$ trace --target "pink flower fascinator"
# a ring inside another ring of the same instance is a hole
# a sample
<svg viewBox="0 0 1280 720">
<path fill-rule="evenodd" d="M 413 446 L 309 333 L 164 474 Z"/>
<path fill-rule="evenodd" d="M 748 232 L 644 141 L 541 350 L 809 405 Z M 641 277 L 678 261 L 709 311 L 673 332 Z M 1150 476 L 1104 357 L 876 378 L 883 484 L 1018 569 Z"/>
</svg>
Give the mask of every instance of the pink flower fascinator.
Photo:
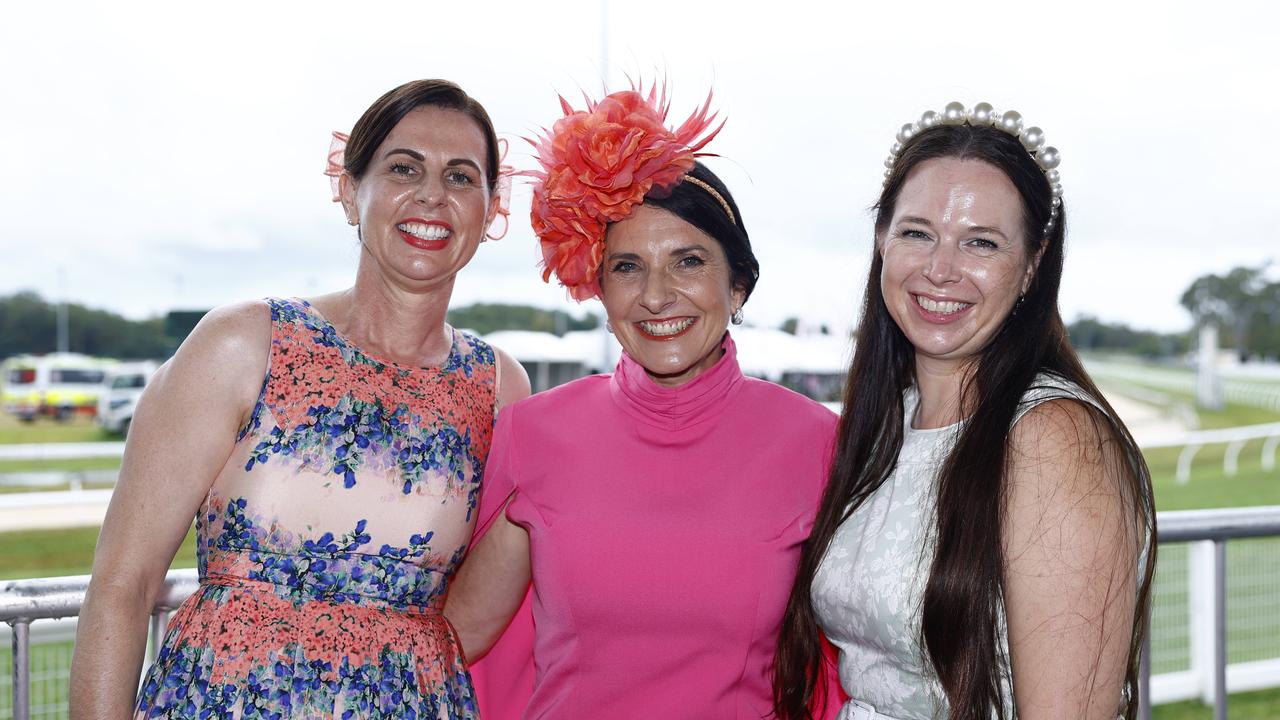
<svg viewBox="0 0 1280 720">
<path fill-rule="evenodd" d="M 669 104 L 665 83 L 660 90 L 656 83 L 646 93 L 640 88 L 611 93 L 598 102 L 584 95 L 586 110 L 574 110 L 563 97 L 559 97 L 564 116 L 535 140 L 529 140 L 541 169 L 526 173 L 534 178 L 531 217 L 534 232 L 538 235 L 543 256 L 543 281 L 548 281 L 553 273 L 574 299 L 580 301 L 599 296 L 599 270 L 603 257 L 606 224 L 628 218 L 647 195 L 671 190 L 693 168 L 695 158 L 711 155 L 699 152 L 722 129 L 724 121 L 712 129 L 717 114 L 710 112 L 712 95 L 709 91 L 706 102 L 676 129 L 666 126 Z"/>
</svg>

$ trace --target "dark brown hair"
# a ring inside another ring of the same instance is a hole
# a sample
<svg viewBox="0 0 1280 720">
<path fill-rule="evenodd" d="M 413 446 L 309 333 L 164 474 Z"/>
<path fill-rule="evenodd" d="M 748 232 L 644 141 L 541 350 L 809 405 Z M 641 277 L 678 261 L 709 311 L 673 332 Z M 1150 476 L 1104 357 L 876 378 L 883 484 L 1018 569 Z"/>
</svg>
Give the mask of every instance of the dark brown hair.
<svg viewBox="0 0 1280 720">
<path fill-rule="evenodd" d="M 989 126 L 941 125 L 920 132 L 906 143 L 893 167 L 875 209 L 876 239 L 884 240 L 900 193 L 912 170 L 929 159 L 952 158 L 982 161 L 1004 172 L 1019 193 L 1028 257 L 1042 253 L 1026 295 L 982 350 L 962 389 L 962 406 L 969 415 L 939 473 L 936 506 L 936 549 L 923 595 L 921 642 L 947 696 L 950 720 L 984 720 L 1005 715 L 1001 681 L 1002 653 L 998 628 L 1004 589 L 1003 533 L 1009 452 L 1008 437 L 1021 400 L 1040 372 L 1055 375 L 1079 386 L 1105 409 L 1094 417 L 1099 436 L 1118 443 L 1128 464 L 1128 483 L 1119 491 L 1148 555 L 1139 590 L 1125 681 L 1124 717 L 1136 717 L 1138 657 L 1154 564 L 1155 517 L 1148 470 L 1133 439 L 1088 376 L 1068 340 L 1057 304 L 1064 255 L 1065 207 L 1045 235 L 1053 199 L 1048 179 L 1017 138 Z M 805 546 L 784 619 L 774 669 L 775 713 L 785 720 L 807 718 L 821 671 L 820 640 L 810 589 L 819 565 L 838 527 L 881 486 L 894 470 L 903 441 L 904 413 L 903 394 L 914 382 L 914 348 L 889 314 L 882 295 L 880 253 L 873 250 L 854 356 L 847 381 L 833 467 L 813 531 Z"/>
<path fill-rule="evenodd" d="M 359 179 L 367 169 L 377 149 L 392 130 L 408 113 L 420 107 L 431 106 L 458 111 L 473 118 L 484 134 L 486 145 L 486 182 L 491 192 L 497 187 L 499 161 L 498 141 L 492 122 L 482 105 L 463 91 L 459 86 L 449 81 L 437 79 L 423 79 L 406 83 L 387 92 L 372 104 L 359 119 L 351 131 L 344 158 L 344 168 L 352 177 Z"/>
<path fill-rule="evenodd" d="M 644 204 L 662 208 L 694 226 L 718 242 L 725 253 L 730 270 L 732 287 L 743 290 L 744 306 L 755 286 L 759 275 L 759 264 L 753 252 L 740 210 L 726 186 L 713 172 L 700 162 L 696 162 L 686 177 L 694 178 L 714 188 L 732 212 L 732 219 L 717 198 L 694 182 L 679 182 L 669 190 L 651 193 L 644 198 Z"/>
</svg>

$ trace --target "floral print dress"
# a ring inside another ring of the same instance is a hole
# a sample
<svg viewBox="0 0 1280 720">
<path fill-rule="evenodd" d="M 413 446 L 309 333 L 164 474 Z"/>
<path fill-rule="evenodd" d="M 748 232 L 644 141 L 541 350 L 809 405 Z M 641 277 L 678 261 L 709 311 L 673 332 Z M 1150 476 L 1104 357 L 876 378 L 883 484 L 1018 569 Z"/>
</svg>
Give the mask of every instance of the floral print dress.
<svg viewBox="0 0 1280 720">
<path fill-rule="evenodd" d="M 136 709 L 137 718 L 476 718 L 477 713 L 470 679 L 454 632 L 441 613 L 447 581 L 463 556 L 471 536 L 480 482 L 492 434 L 497 376 L 492 347 L 456 330 L 448 359 L 441 367 L 407 367 L 372 357 L 345 339 L 305 301 L 268 299 L 273 324 L 270 363 L 259 400 L 228 461 L 215 480 L 196 518 L 200 588 L 174 614 L 155 662 L 145 676 Z"/>
</svg>

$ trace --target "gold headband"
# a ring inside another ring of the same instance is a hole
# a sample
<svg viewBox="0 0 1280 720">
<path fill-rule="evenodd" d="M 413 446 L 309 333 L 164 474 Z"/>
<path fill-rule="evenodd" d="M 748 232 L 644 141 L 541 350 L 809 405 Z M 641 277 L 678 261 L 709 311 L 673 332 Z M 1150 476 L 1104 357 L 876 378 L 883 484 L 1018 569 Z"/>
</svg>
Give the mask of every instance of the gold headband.
<svg viewBox="0 0 1280 720">
<path fill-rule="evenodd" d="M 691 182 L 705 190 L 709 194 L 721 205 L 731 222 L 736 226 L 736 219 L 729 205 L 722 195 L 706 182 L 687 174 L 683 179 L 684 181 Z"/>
</svg>

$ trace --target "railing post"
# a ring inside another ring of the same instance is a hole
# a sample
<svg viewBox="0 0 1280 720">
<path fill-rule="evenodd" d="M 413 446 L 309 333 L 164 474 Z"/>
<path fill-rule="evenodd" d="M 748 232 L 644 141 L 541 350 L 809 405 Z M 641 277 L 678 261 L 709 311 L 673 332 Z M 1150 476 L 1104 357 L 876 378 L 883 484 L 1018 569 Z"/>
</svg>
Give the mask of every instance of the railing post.
<svg viewBox="0 0 1280 720">
<path fill-rule="evenodd" d="M 1191 542 L 1187 548 L 1188 612 L 1189 668 L 1195 677 L 1201 701 L 1206 704 L 1212 704 L 1215 692 L 1214 681 L 1214 619 L 1216 615 L 1215 570 L 1214 545 L 1212 541 Z"/>
<path fill-rule="evenodd" d="M 151 633 L 150 644 L 148 654 L 150 663 L 154 663 L 158 655 L 167 627 L 168 615 L 168 611 L 163 609 L 157 609 L 152 613 L 150 621 L 150 629 Z"/>
<path fill-rule="evenodd" d="M 1201 447 L 1201 445 L 1195 444 L 1187 444 L 1180 453 L 1178 458 L 1175 479 L 1177 484 L 1184 485 L 1190 481 L 1191 465 L 1194 456 Z"/>
<path fill-rule="evenodd" d="M 30 657 L 29 653 L 30 641 L 30 620 L 23 618 L 17 618 L 10 623 L 13 631 L 12 640 L 12 659 L 13 665 L 12 704 L 14 720 L 28 720 L 30 707 Z"/>
<path fill-rule="evenodd" d="M 1234 477 L 1238 472 L 1238 458 L 1240 453 L 1247 441 L 1245 440 L 1236 440 L 1229 443 L 1224 454 L 1224 474 L 1229 477 Z"/>
<path fill-rule="evenodd" d="M 1264 471 L 1271 471 L 1275 469 L 1276 465 L 1276 454 L 1277 446 L 1280 445 L 1280 434 L 1268 437 L 1261 450 L 1261 463 Z"/>
<path fill-rule="evenodd" d="M 1227 704 L 1228 690 L 1226 684 L 1226 668 L 1227 664 L 1226 645 L 1226 541 L 1221 538 L 1214 541 L 1214 584 L 1215 602 L 1214 625 L 1215 640 L 1214 645 L 1215 681 L 1214 720 L 1227 720 Z"/>
</svg>

